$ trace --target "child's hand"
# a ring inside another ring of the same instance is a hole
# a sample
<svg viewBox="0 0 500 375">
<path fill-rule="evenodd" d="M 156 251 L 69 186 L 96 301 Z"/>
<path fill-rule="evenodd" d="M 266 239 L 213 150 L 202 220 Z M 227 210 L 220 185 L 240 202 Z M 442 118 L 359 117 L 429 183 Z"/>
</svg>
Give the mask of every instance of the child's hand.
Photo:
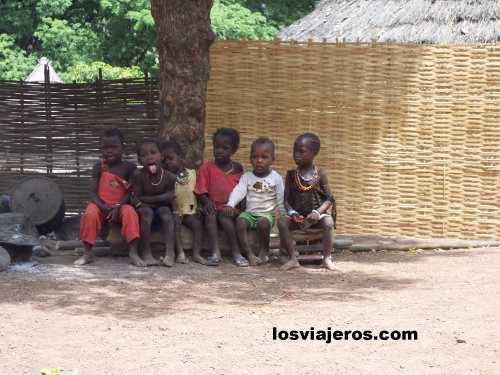
<svg viewBox="0 0 500 375">
<path fill-rule="evenodd" d="M 210 200 L 208 200 L 204 206 L 202 212 L 206 215 L 213 215 L 216 213 L 216 209 L 214 203 Z"/>
<path fill-rule="evenodd" d="M 142 203 L 133 193 L 130 197 L 130 201 L 131 205 L 135 208 L 139 208 L 142 204 Z"/>
<path fill-rule="evenodd" d="M 294 221 L 296 223 L 302 223 L 304 221 L 304 217 L 301 215 L 297 213 L 298 214 L 293 214 L 291 217 L 293 222 Z"/>
<path fill-rule="evenodd" d="M 318 222 L 320 218 L 320 215 L 318 211 L 315 210 L 309 214 L 308 215 L 306 219 L 308 221 L 314 224 Z"/>
<path fill-rule="evenodd" d="M 107 216 L 108 221 L 111 223 L 117 223 L 119 218 L 120 206 L 113 206 L 109 212 Z"/>
<path fill-rule="evenodd" d="M 235 212 L 234 208 L 230 206 L 225 206 L 222 211 L 224 216 L 231 217 L 233 217 Z"/>
</svg>

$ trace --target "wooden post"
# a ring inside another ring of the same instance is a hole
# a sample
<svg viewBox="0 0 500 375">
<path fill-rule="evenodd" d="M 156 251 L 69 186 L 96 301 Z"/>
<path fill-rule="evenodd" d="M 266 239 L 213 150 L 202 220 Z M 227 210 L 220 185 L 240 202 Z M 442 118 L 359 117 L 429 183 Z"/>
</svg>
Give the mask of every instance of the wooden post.
<svg viewBox="0 0 500 375">
<path fill-rule="evenodd" d="M 45 112 L 46 128 L 48 132 L 47 139 L 47 153 L 46 159 L 47 163 L 46 170 L 47 175 L 52 174 L 53 170 L 53 155 L 52 138 L 50 133 L 51 123 L 51 106 L 50 83 L 50 73 L 48 63 L 44 67 L 44 71 L 45 105 Z"/>
<path fill-rule="evenodd" d="M 75 150 L 76 152 L 76 172 L 78 180 L 80 180 L 81 175 L 80 164 L 80 131 L 79 133 L 80 125 L 79 127 L 77 123 L 75 127 L 76 131 L 75 137 L 76 136 Z M 74 100 L 75 123 L 77 122 L 78 114 L 78 105 L 76 97 L 75 99 L 76 94 L 73 94 L 74 98 Z M 74 79 L 73 84 L 73 93 L 77 92 L 76 91 L 76 82 Z"/>
<path fill-rule="evenodd" d="M 21 99 L 20 97 L 21 117 L 21 129 L 22 139 L 21 146 L 20 175 L 24 174 L 25 151 L 26 143 L 25 144 L 26 133 L 25 123 L 24 119 L 25 115 L 24 110 L 24 83 L 21 79 L 20 84 L 20 91 Z"/>
</svg>

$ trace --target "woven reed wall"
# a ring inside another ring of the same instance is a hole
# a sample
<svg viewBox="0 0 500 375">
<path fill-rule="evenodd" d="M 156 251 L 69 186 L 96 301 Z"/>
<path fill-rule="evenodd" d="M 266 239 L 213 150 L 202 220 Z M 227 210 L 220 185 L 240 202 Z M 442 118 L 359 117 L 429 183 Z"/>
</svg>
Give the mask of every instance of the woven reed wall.
<svg viewBox="0 0 500 375">
<path fill-rule="evenodd" d="M 282 173 L 293 166 L 291 151 L 294 138 L 304 131 L 313 131 L 321 135 L 322 147 L 317 164 L 326 170 L 338 203 L 338 232 L 388 233 L 427 236 L 446 236 L 466 238 L 500 238 L 500 194 L 497 190 L 500 182 L 500 45 L 443 46 L 356 44 L 309 44 L 242 42 L 218 42 L 211 48 L 212 67 L 207 110 L 206 157 L 211 157 L 211 135 L 217 127 L 235 127 L 242 133 L 241 148 L 235 157 L 248 167 L 249 145 L 258 136 L 270 136 L 277 145 L 275 169 Z M 88 195 L 88 178 L 92 164 L 99 156 L 99 137 L 102 127 L 119 126 L 131 143 L 156 132 L 158 95 L 156 82 L 104 81 L 99 84 L 79 85 L 25 84 L 1 82 L 0 90 L 0 191 L 4 191 L 21 173 L 30 174 L 36 170 L 56 177 L 63 188 L 68 209 L 82 209 Z M 47 114 L 45 94 L 49 97 L 50 118 Z M 132 145 L 127 149 L 132 159 L 136 156 Z"/>
<path fill-rule="evenodd" d="M 277 145 L 275 169 L 282 173 L 293 167 L 292 148 L 294 138 L 302 132 L 311 131 L 321 135 L 322 147 L 317 164 L 326 170 L 338 203 L 338 232 L 389 233 L 425 236 L 445 236 L 467 238 L 500 238 L 500 45 L 435 46 L 431 45 L 311 44 L 224 42 L 212 46 L 212 70 L 209 91 L 206 157 L 211 155 L 210 134 L 218 127 L 235 127 L 241 131 L 242 146 L 236 157 L 248 167 L 249 145 L 258 136 L 270 136 Z"/>
</svg>

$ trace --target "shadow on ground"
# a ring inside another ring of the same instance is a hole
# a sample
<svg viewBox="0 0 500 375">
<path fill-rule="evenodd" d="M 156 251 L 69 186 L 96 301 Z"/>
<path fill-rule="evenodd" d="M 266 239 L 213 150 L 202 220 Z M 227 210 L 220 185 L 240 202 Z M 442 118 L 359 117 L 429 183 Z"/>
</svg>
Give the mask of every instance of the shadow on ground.
<svg viewBox="0 0 500 375">
<path fill-rule="evenodd" d="M 60 310 L 65 313 L 81 315 L 108 316 L 132 320 L 141 320 L 167 314 L 188 313 L 193 307 L 210 309 L 213 304 L 244 307 L 273 306 L 284 302 L 289 305 L 325 301 L 344 301 L 368 300 L 381 291 L 394 291 L 411 287 L 420 280 L 414 277 L 395 277 L 379 271 L 368 272 L 355 269 L 351 264 L 362 263 L 373 263 L 379 267 L 381 262 L 408 262 L 423 261 L 430 256 L 473 256 L 475 252 L 466 250 L 461 252 L 426 252 L 422 254 L 412 254 L 397 252 L 356 254 L 343 253 L 336 256 L 340 263 L 350 264 L 346 272 L 340 274 L 313 267 L 287 272 L 280 271 L 276 265 L 239 269 L 229 264 L 211 268 L 195 264 L 177 265 L 171 269 L 160 267 L 141 269 L 128 265 L 126 258 L 101 258 L 91 266 L 80 268 L 72 267 L 73 256 L 51 257 L 28 272 L 5 272 L 0 275 L 0 304 L 28 304 L 39 310 Z"/>
</svg>

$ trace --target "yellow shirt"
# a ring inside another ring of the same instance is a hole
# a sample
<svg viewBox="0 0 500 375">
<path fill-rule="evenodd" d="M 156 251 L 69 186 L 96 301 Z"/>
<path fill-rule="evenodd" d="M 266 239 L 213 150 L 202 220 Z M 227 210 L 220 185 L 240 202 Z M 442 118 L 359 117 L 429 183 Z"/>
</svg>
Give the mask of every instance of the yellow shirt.
<svg viewBox="0 0 500 375">
<path fill-rule="evenodd" d="M 177 210 L 180 215 L 191 215 L 196 213 L 197 207 L 197 202 L 194 193 L 196 182 L 196 172 L 190 169 L 186 169 L 187 175 L 182 184 L 177 180 L 175 186 L 175 191 Z"/>
</svg>

